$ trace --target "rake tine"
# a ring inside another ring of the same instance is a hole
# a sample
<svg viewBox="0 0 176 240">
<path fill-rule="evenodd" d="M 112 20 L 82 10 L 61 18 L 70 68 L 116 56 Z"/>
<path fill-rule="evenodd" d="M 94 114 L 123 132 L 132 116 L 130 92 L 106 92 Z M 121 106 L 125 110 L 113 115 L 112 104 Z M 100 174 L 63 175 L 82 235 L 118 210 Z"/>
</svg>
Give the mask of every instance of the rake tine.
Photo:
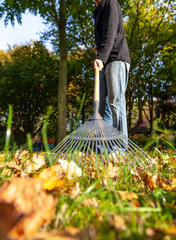
<svg viewBox="0 0 176 240">
<path fill-rule="evenodd" d="M 151 170 L 151 167 L 149 161 L 147 157 L 145 157 L 143 153 L 146 153 L 136 145 L 135 147 L 135 144 L 131 141 L 129 141 L 129 145 L 131 150 L 132 150 L 133 153 L 135 153 L 144 165 L 144 166 L 146 169 L 145 164 L 143 160 L 140 156 L 140 155 L 146 159 Z M 131 148 L 133 147 L 134 148 L 136 152 L 133 152 L 135 151 Z M 139 154 L 136 153 L 137 151 L 138 153 Z M 151 159 L 150 156 L 149 158 Z"/>
<path fill-rule="evenodd" d="M 130 144 L 134 146 L 134 147 L 140 154 L 141 155 L 146 159 L 148 164 L 151 170 L 153 166 L 152 159 L 144 150 L 140 148 L 134 143 L 130 140 L 130 142 L 129 140 Z M 150 158 L 150 163 L 149 161 Z"/>
<path fill-rule="evenodd" d="M 80 147 L 80 149 L 81 149 L 83 145 L 85 142 L 86 141 L 82 141 L 82 143 Z M 76 155 L 74 160 L 73 161 L 75 162 L 77 157 L 79 153 L 78 151 L 77 155 Z M 74 154 L 77 150 L 76 148 L 75 151 L 72 155 L 74 155 Z"/>
<path fill-rule="evenodd" d="M 57 154 L 53 155 L 52 159 L 56 157 L 54 156 L 57 156 L 57 159 L 59 157 L 64 153 L 64 151 L 62 152 L 61 153 L 58 157 L 57 155 L 58 155 L 59 152 L 63 150 L 67 150 L 67 146 L 71 141 L 72 140 L 68 138 L 64 143 L 63 141 L 63 144 L 59 147 L 61 148 L 58 148 L 56 153 Z"/>
<path fill-rule="evenodd" d="M 124 168 L 120 160 L 118 155 L 117 155 L 116 151 L 113 151 L 111 150 L 111 157 L 112 156 L 114 155 L 112 153 L 114 152 L 116 157 L 118 160 L 120 164 L 124 171 Z M 111 141 L 109 141 L 111 146 L 111 148 L 112 150 L 113 149 L 113 145 L 112 145 Z M 125 161 L 127 160 L 124 160 L 126 163 L 129 169 L 130 169 L 129 164 Z"/>
<path fill-rule="evenodd" d="M 149 166 L 151 170 L 153 166 L 151 157 L 144 151 L 140 148 L 133 142 L 129 139 L 128 138 L 128 142 L 135 148 L 135 150 L 139 152 L 139 154 L 143 156 L 147 161 L 149 165 Z M 118 134 L 122 134 L 118 131 L 120 130 L 117 130 Z M 151 162 L 150 163 L 148 159 L 150 159 Z M 150 166 L 151 163 L 152 166 Z"/>
<path fill-rule="evenodd" d="M 113 141 L 113 143 L 117 144 L 119 148 L 118 152 L 119 150 L 119 154 L 121 150 L 122 150 L 125 155 L 128 157 L 127 153 L 124 151 L 122 149 L 120 145 L 119 147 L 119 143 L 117 140 Z M 130 170 L 130 167 L 126 160 L 126 158 L 121 154 L 120 153 L 121 156 L 127 165 L 128 165 L 128 166 Z M 136 169 L 137 167 L 133 161 L 134 160 L 130 159 L 132 163 L 132 164 Z M 130 153 L 130 152 L 129 151 L 129 153 Z"/>
<path fill-rule="evenodd" d="M 92 164 L 93 152 L 94 145 L 94 141 L 93 140 L 92 145 L 91 158 L 90 167 Z"/>
<path fill-rule="evenodd" d="M 79 141 L 78 140 L 75 140 L 73 141 L 73 144 L 70 145 L 70 147 L 67 150 L 63 156 L 63 159 L 64 159 L 64 156 L 65 158 L 68 156 L 68 153 L 72 148 L 75 148 L 76 145 L 79 144 Z M 58 156 L 56 160 L 58 159 Z M 71 142 L 72 142 L 72 141 Z M 59 155 L 60 156 L 60 155 Z M 66 156 L 66 157 L 65 157 Z"/>
<path fill-rule="evenodd" d="M 84 147 L 83 151 L 79 160 L 78 165 L 80 165 L 82 158 L 86 149 L 87 149 L 86 154 L 87 157 L 87 152 L 90 144 L 90 140 L 89 142 L 87 141 Z M 88 148 L 87 146 L 88 144 Z M 86 157 L 85 158 L 86 160 Z"/>
</svg>

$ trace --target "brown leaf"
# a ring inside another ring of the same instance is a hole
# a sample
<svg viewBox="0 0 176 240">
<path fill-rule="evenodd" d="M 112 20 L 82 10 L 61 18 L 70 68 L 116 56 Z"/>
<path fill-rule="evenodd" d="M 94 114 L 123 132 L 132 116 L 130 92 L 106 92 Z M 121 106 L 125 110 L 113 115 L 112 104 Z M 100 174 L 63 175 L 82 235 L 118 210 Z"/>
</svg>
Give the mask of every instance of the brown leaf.
<svg viewBox="0 0 176 240">
<path fill-rule="evenodd" d="M 122 191 L 119 190 L 119 191 L 116 192 L 121 196 L 119 197 L 123 200 L 130 200 L 130 201 L 134 199 L 138 199 L 137 193 L 136 195 L 134 192 Z"/>
<path fill-rule="evenodd" d="M 90 207 L 94 207 L 97 208 L 99 206 L 99 202 L 95 197 L 91 197 L 93 198 L 86 199 L 81 202 L 81 206 L 82 205 Z"/>
<path fill-rule="evenodd" d="M 90 227 L 86 229 L 81 229 L 74 227 L 69 227 L 68 229 L 64 230 L 59 230 L 43 231 L 39 232 L 33 236 L 33 237 L 29 239 L 24 239 L 27 240 L 63 240 L 78 240 L 87 239 L 91 240 L 95 239 L 95 230 L 93 233 L 92 227 Z M 94 235 L 93 237 L 91 236 Z"/>
<path fill-rule="evenodd" d="M 74 179 L 81 176 L 82 174 L 82 169 L 78 167 L 76 163 L 72 162 L 74 161 L 69 162 L 66 160 L 61 160 L 61 158 L 58 162 L 58 164 L 51 167 L 43 170 L 39 175 L 39 178 L 44 179 L 63 179 L 61 178 L 65 177 L 70 180 Z"/>
<path fill-rule="evenodd" d="M 24 172 L 20 166 L 19 167 L 15 161 L 11 161 L 9 162 L 0 162 L 0 168 L 4 168 L 1 174 L 3 175 L 1 176 L 9 176 L 9 178 L 12 174 L 13 172 L 14 177 L 18 177 L 16 176 L 21 177 L 19 176 L 24 177 L 26 176 Z"/>
<path fill-rule="evenodd" d="M 111 226 L 112 226 L 119 230 L 121 230 L 125 231 L 127 228 L 127 226 L 125 224 L 124 218 L 120 215 L 113 213 L 111 214 L 112 218 L 112 221 L 111 219 L 109 223 L 110 225 Z"/>
<path fill-rule="evenodd" d="M 72 200 L 76 199 L 81 192 L 81 191 L 80 187 L 79 182 L 77 182 L 70 191 L 69 193 L 70 197 L 71 201 Z"/>
<path fill-rule="evenodd" d="M 41 167 L 45 165 L 45 159 L 43 155 L 42 154 L 38 155 L 35 153 L 34 153 L 31 160 L 29 160 L 25 161 L 24 166 L 24 168 L 27 173 L 30 173 L 40 169 Z"/>
<path fill-rule="evenodd" d="M 6 234 L 9 239 L 19 239 L 22 237 L 30 236 L 38 230 L 38 228 L 44 224 L 49 224 L 54 216 L 55 212 L 56 205 L 56 201 L 52 195 L 45 193 L 42 189 L 42 181 L 37 179 L 24 178 L 26 179 L 17 179 L 10 183 L 6 182 L 1 186 L 0 191 L 0 200 L 1 208 L 5 203 L 11 210 L 7 209 L 7 211 L 3 212 L 3 219 L 1 214 L 0 216 L 0 220 L 4 222 L 4 225 L 6 230 L 0 229 L 4 236 Z M 3 221 L 5 219 L 9 220 L 7 221 Z M 11 222 L 9 227 L 9 222 Z M 8 233 L 5 232 L 8 230 Z"/>
</svg>

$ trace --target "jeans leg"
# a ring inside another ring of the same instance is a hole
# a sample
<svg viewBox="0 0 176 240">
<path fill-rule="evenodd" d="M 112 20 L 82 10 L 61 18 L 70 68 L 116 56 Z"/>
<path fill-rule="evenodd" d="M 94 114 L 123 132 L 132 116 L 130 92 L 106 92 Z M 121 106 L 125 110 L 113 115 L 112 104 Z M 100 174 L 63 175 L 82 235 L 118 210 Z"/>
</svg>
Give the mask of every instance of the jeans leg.
<svg viewBox="0 0 176 240">
<path fill-rule="evenodd" d="M 100 73 L 100 99 L 99 112 L 103 119 L 111 125 L 113 125 L 113 122 L 111 109 L 109 103 L 107 88 L 106 79 L 105 70 L 103 69 Z"/>
<path fill-rule="evenodd" d="M 130 65 L 127 63 L 120 61 L 115 61 L 108 64 L 105 69 L 106 80 L 108 96 L 109 98 L 109 103 L 112 113 L 113 122 L 113 126 L 128 137 L 127 125 L 126 112 L 126 102 L 125 95 L 128 79 L 128 74 Z"/>
</svg>

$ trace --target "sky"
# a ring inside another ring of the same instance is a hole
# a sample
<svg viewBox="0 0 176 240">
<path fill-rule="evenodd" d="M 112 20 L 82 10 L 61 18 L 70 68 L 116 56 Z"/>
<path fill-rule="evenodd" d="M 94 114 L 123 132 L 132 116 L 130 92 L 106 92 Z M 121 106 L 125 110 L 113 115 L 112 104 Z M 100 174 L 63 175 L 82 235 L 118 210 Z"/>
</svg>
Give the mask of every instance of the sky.
<svg viewBox="0 0 176 240">
<path fill-rule="evenodd" d="M 39 33 L 45 29 L 46 29 L 46 27 L 42 22 L 42 18 L 39 16 L 34 16 L 29 13 L 27 14 L 23 14 L 22 21 L 22 25 L 18 24 L 18 23 L 16 20 L 14 27 L 12 26 L 10 22 L 9 22 L 7 27 L 5 27 L 4 23 L 4 19 L 1 19 L 0 22 L 0 49 L 4 50 L 4 51 L 8 50 L 8 43 L 11 47 L 12 46 L 16 44 L 26 44 L 24 43 L 29 42 L 32 40 L 39 40 L 40 36 L 39 37 Z M 48 49 L 51 49 L 51 46 L 48 44 L 46 45 Z"/>
</svg>

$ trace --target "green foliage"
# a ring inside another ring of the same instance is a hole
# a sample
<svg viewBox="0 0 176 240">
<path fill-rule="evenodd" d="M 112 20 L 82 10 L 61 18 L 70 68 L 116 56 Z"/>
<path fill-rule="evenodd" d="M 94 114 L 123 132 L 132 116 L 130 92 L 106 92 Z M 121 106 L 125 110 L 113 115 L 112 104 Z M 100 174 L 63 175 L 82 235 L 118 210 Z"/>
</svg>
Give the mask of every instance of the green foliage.
<svg viewBox="0 0 176 240">
<path fill-rule="evenodd" d="M 48 52 L 41 42 L 35 42 L 35 43 L 22 46 L 15 46 L 14 49 L 10 49 L 8 53 L 10 59 L 0 66 L 1 75 L 0 78 L 0 86 L 1 90 L 0 95 L 1 113 L 1 117 L 6 118 L 6 114 L 9 103 L 13 106 L 13 132 L 15 139 L 18 143 L 24 143 L 26 140 L 26 134 L 30 133 L 32 137 L 35 135 L 39 128 L 41 123 L 42 117 L 46 112 L 47 107 L 52 104 L 56 109 L 56 101 L 58 78 L 58 66 L 59 62 L 57 58 Z"/>
<path fill-rule="evenodd" d="M 145 115 L 150 124 L 151 133 L 153 129 L 153 123 L 156 117 L 162 119 L 163 128 L 175 128 L 175 118 L 172 116 L 175 111 L 175 83 L 176 85 L 175 72 L 175 35 L 176 30 L 175 27 L 175 1 L 139 0 L 119 0 L 123 12 L 125 29 L 131 57 L 131 65 L 127 93 L 126 92 L 127 103 L 128 121 L 129 129 L 135 129 L 143 120 Z M 16 17 L 19 23 L 22 21 L 22 15 L 27 10 L 34 14 L 39 14 L 43 19 L 48 29 L 43 35 L 43 40 L 50 40 L 53 45 L 55 53 L 61 57 L 61 49 L 64 50 L 64 54 L 68 53 L 68 69 L 67 111 L 67 116 L 70 132 L 72 129 L 77 117 L 78 111 L 83 94 L 86 93 L 86 99 L 82 111 L 82 123 L 90 116 L 92 110 L 93 82 L 93 64 L 94 54 L 92 50 L 94 43 L 94 35 L 92 13 L 95 7 L 95 2 L 87 0 L 83 1 L 77 0 L 55 1 L 24 1 L 20 0 L 16 1 L 11 1 L 3 0 L 0 7 L 0 18 L 5 17 L 5 25 L 10 21 L 13 25 Z M 60 44 L 61 18 L 64 14 L 63 23 L 66 24 L 66 38 L 63 38 L 63 49 Z M 61 9 L 61 3 L 66 2 L 65 8 Z M 134 104 L 138 113 L 134 115 Z M 66 80 L 62 82 L 66 85 Z"/>
</svg>

